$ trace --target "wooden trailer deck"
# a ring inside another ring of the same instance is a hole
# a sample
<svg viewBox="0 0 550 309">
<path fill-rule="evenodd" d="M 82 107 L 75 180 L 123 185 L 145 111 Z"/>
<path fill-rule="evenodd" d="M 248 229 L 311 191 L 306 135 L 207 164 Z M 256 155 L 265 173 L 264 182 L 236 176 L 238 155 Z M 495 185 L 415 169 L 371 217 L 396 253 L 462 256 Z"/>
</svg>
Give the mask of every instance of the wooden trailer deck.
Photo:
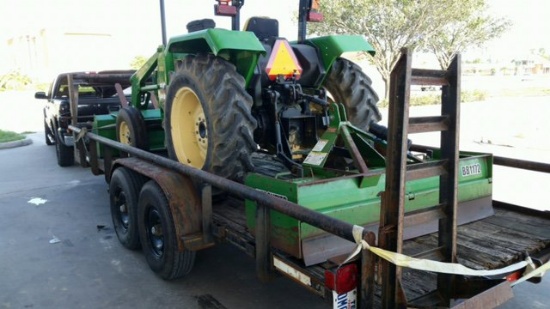
<svg viewBox="0 0 550 309">
<path fill-rule="evenodd" d="M 527 255 L 532 255 L 546 251 L 550 251 L 550 212 L 542 212 L 495 202 L 494 206 L 495 214 L 484 219 L 459 226 L 457 241 L 459 263 L 473 269 L 498 269 L 524 260 Z M 244 203 L 236 199 L 229 198 L 213 207 L 214 217 L 214 224 L 217 228 L 219 233 L 223 230 L 224 237 L 235 244 L 250 255 L 254 256 L 254 237 L 247 229 L 245 220 Z M 402 278 L 402 282 L 407 299 L 412 300 L 425 295 L 437 288 L 436 281 L 437 277 L 435 273 L 404 269 Z M 403 253 L 412 257 L 419 252 L 423 252 L 437 246 L 437 233 L 434 233 L 404 241 Z M 318 276 L 321 281 L 324 274 L 322 267 L 314 266 L 307 268 L 311 275 Z M 375 303 L 381 306 L 380 302 L 380 285 L 374 290 L 377 297 Z"/>
<path fill-rule="evenodd" d="M 457 242 L 458 263 L 473 269 L 498 269 L 526 259 L 527 255 L 531 256 L 536 254 L 550 251 L 550 212 L 541 212 L 525 208 L 494 202 L 495 215 L 458 227 Z M 403 273 L 403 283 L 408 299 L 413 299 L 435 289 L 436 285 L 435 281 L 436 275 L 431 273 L 409 270 Z M 416 253 L 437 246 L 437 233 L 435 233 L 404 241 L 403 253 L 412 256 Z"/>
</svg>

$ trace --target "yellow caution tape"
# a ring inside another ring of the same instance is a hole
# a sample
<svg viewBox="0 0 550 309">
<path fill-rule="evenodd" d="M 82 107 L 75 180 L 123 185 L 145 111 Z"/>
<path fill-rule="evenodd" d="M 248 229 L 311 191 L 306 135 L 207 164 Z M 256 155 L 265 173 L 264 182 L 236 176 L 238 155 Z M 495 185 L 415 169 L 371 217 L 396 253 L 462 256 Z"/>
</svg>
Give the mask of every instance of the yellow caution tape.
<svg viewBox="0 0 550 309">
<path fill-rule="evenodd" d="M 415 258 L 398 253 L 389 251 L 372 246 L 362 239 L 363 227 L 358 226 L 354 226 L 353 231 L 353 235 L 355 240 L 358 245 L 356 248 L 344 262 L 345 263 L 360 253 L 362 249 L 368 250 L 380 257 L 396 265 L 397 266 L 426 271 L 449 274 L 472 276 L 495 276 L 502 275 L 513 272 L 525 267 L 528 269 L 525 275 L 513 284 L 517 284 L 535 276 L 543 276 L 545 271 L 550 270 L 550 261 L 537 269 L 529 257 L 526 261 L 522 261 L 500 269 L 488 270 L 478 270 L 472 269 L 457 263 L 448 263 Z"/>
</svg>

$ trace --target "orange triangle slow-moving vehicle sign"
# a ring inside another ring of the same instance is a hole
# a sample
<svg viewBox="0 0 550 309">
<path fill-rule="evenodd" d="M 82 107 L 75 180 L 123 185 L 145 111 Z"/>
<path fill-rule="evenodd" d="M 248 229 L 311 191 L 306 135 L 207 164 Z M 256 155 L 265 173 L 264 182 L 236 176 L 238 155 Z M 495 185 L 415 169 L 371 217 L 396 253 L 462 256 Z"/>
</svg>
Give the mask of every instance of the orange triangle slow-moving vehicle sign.
<svg viewBox="0 0 550 309">
<path fill-rule="evenodd" d="M 284 76 L 285 79 L 295 76 L 298 80 L 302 72 L 302 69 L 299 63 L 288 42 L 284 39 L 277 39 L 274 44 L 273 49 L 266 68 L 266 72 L 270 80 L 274 80 L 280 75 Z"/>
</svg>

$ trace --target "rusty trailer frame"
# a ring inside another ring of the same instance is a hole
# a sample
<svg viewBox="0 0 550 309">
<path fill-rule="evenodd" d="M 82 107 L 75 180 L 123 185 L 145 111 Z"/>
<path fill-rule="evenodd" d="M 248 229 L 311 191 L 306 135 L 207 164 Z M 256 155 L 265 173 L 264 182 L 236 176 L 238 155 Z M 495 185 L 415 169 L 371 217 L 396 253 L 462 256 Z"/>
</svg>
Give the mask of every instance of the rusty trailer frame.
<svg viewBox="0 0 550 309">
<path fill-rule="evenodd" d="M 105 174 L 105 178 L 109 182 L 114 164 L 122 164 L 150 176 L 156 181 L 166 184 L 168 191 L 175 190 L 179 182 L 186 177 L 202 182 L 201 191 L 195 198 L 200 200 L 201 208 L 195 210 L 201 222 L 194 222 L 194 228 L 202 232 L 180 240 L 179 247 L 197 250 L 213 245 L 213 235 L 212 186 L 241 198 L 255 201 L 258 206 L 258 225 L 253 236 L 255 241 L 254 252 L 258 277 L 262 280 L 268 279 L 272 270 L 272 252 L 269 245 L 269 209 L 275 210 L 345 239 L 354 242 L 354 225 L 326 216 L 293 203 L 198 169 L 193 168 L 169 159 L 89 132 L 86 125 L 73 122 L 69 127 L 75 134 L 75 154 L 81 166 L 90 168 L 94 175 Z M 380 304 L 385 308 L 402 308 L 413 304 L 407 302 L 401 284 L 397 267 L 386 264 L 368 250 L 363 250 L 358 259 L 360 270 L 358 308 L 373 308 Z M 512 297 L 510 284 L 504 280 L 482 280 L 475 284 L 465 284 L 465 278 L 460 276 L 443 276 L 444 280 L 455 290 L 447 289 L 443 302 L 452 308 L 487 307 L 499 304 Z M 513 159 L 495 157 L 494 164 L 550 173 L 550 164 Z M 435 125 L 412 121 L 413 131 L 424 130 L 440 130 L 449 125 L 447 117 L 438 117 L 425 120 Z M 402 228 L 402 218 L 395 221 L 388 221 L 388 215 L 397 211 L 386 209 L 381 214 L 381 237 L 388 237 L 388 231 Z M 413 81 L 422 83 L 431 82 L 442 83 L 441 79 L 447 76 L 439 72 L 417 71 L 418 76 Z M 376 234 L 368 231 L 362 231 L 362 239 L 372 246 L 377 246 Z M 430 293 L 416 300 L 417 305 L 424 303 L 433 305 L 432 299 L 438 295 Z M 397 240 L 398 232 L 389 238 L 377 240 L 385 247 Z M 550 250 L 547 250 L 537 258 L 541 264 L 550 258 Z M 383 296 L 382 304 L 375 301 L 375 291 L 381 288 Z M 106 147 L 102 158 L 98 157 L 97 149 L 98 143 Z M 456 238 L 456 229 L 450 226 L 446 233 L 451 233 L 450 240 Z M 71 109 L 78 100 L 78 93 L 71 95 Z M 495 206 L 513 208 L 517 206 L 495 202 Z M 394 171 L 399 174 L 405 172 L 403 165 L 397 164 L 401 167 Z M 456 252 L 456 248 L 452 248 L 449 256 L 451 262 Z M 459 297 L 464 300 L 458 303 L 451 303 L 451 299 Z M 118 150 L 120 158 L 114 156 L 113 150 Z M 386 207 L 393 207 L 386 197 Z M 456 151 L 454 146 L 447 150 L 451 152 Z M 185 199 L 185 195 L 179 195 L 177 199 Z M 378 282 L 374 281 L 378 273 Z M 403 130 L 403 126 L 396 129 Z M 436 302 L 441 303 L 439 297 Z"/>
</svg>

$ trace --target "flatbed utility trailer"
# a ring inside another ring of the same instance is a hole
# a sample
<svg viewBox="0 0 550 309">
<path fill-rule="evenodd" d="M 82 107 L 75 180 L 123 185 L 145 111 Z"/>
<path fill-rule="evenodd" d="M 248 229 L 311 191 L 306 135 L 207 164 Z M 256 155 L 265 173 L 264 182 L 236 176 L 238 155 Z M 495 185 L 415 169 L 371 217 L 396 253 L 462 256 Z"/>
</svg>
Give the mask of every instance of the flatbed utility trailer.
<svg viewBox="0 0 550 309">
<path fill-rule="evenodd" d="M 343 259 L 333 259 L 327 263 L 306 267 L 298 260 L 277 250 L 266 248 L 266 238 L 258 228 L 254 235 L 247 227 L 243 201 L 239 198 L 255 200 L 266 209 L 271 208 L 294 216 L 353 242 L 353 226 L 344 222 L 320 215 L 273 196 L 153 154 L 99 136 L 89 132 L 81 135 L 81 141 L 87 140 L 90 151 L 88 162 L 96 173 L 113 173 L 112 168 L 126 167 L 138 173 L 150 176 L 160 183 L 170 183 L 166 179 L 185 175 L 232 193 L 229 197 L 214 203 L 211 198 L 211 185 L 203 186 L 201 215 L 204 234 L 184 239 L 185 246 L 194 250 L 204 249 L 222 241 L 229 242 L 256 259 L 258 275 L 261 280 L 268 280 L 272 272 L 276 271 L 294 280 L 325 299 L 331 300 L 331 288 L 327 286 L 326 271 L 333 271 Z M 539 267 L 550 260 L 550 213 L 530 209 L 495 201 L 493 204 L 495 215 L 458 227 L 458 262 L 473 269 L 498 269 L 523 260 L 529 255 Z M 510 284 L 522 276 L 524 269 L 492 278 L 459 277 L 456 281 L 457 303 L 448 307 L 467 308 L 474 304 L 479 308 L 490 308 L 501 304 L 513 296 Z M 361 289 L 358 298 L 359 308 L 381 308 L 381 285 L 375 281 L 374 255 L 364 250 L 362 256 L 356 260 L 360 276 L 353 279 Z M 436 287 L 434 283 L 435 273 L 405 269 L 401 283 L 410 306 L 429 307 L 434 303 L 425 297 L 433 292 Z M 438 241 L 435 233 L 403 241 L 403 253 L 412 256 L 434 246 Z M 126 153 L 131 157 L 108 160 L 94 158 L 93 147 L 97 144 Z M 172 182 L 173 187 L 166 189 L 171 192 L 181 191 L 182 182 Z M 376 245 L 374 233 L 370 232 L 363 236 L 372 245 Z M 514 165 L 532 164 L 515 160 Z M 71 128 L 76 132 L 85 132 L 76 127 Z M 258 216 L 265 216 L 268 212 L 259 212 Z M 540 282 L 540 278 L 533 278 L 532 282 Z M 365 300 L 369 294 L 374 296 Z"/>
<path fill-rule="evenodd" d="M 339 297 L 355 298 L 352 302 L 358 308 L 434 307 L 483 308 L 495 307 L 512 297 L 511 283 L 521 277 L 526 270 L 526 266 L 491 277 L 463 275 L 450 276 L 448 290 L 442 291 L 438 281 L 442 280 L 435 272 L 383 267 L 384 261 L 364 245 L 389 247 L 391 251 L 428 259 L 441 259 L 440 236 L 435 233 L 406 240 L 396 238 L 381 242 L 380 238 L 391 233 L 392 225 L 375 228 L 363 228 L 300 206 L 270 192 L 263 192 L 167 158 L 164 153 L 147 151 L 103 137 L 75 124 L 70 127 L 75 134 L 82 166 L 89 166 L 96 175 L 104 174 L 112 189 L 114 175 L 123 170 L 131 175 L 129 179 L 138 186 L 130 190 L 144 191 L 146 187 L 151 193 L 151 183 L 155 184 L 165 198 L 174 226 L 163 238 L 163 247 L 169 241 L 173 242 L 178 251 L 188 253 L 208 248 L 221 241 L 228 241 L 255 258 L 258 276 L 262 280 L 269 280 L 273 272 L 281 273 L 333 303 L 334 308 L 347 301 Z M 497 269 L 532 258 L 535 267 L 546 265 L 550 257 L 550 214 L 493 201 L 494 214 L 483 219 L 456 227 L 455 237 L 456 255 L 454 261 L 473 269 Z M 303 261 L 271 245 L 270 224 L 273 210 L 349 241 L 352 249 L 357 242 L 364 248 L 349 261 L 346 254 L 331 258 L 323 263 L 307 266 Z M 550 171 L 548 165 L 495 157 L 495 162 L 515 167 L 527 166 L 538 171 Z M 408 217 L 414 221 L 445 217 L 440 210 L 429 210 L 424 213 L 413 214 Z M 256 205 L 254 230 L 247 223 L 246 206 L 243 200 Z M 149 234 L 141 235 L 155 243 L 158 231 L 152 225 Z M 428 153 L 436 150 L 414 144 L 410 149 Z M 228 194 L 221 199 L 215 190 L 220 190 Z M 392 241 L 400 245 L 398 250 L 391 250 Z M 390 116 L 399 116 L 400 111 L 393 110 Z M 401 221 L 398 227 L 403 228 L 408 223 Z M 192 258 L 181 256 L 192 265 Z M 406 171 L 401 164 L 396 169 Z M 189 234 L 189 230 L 201 232 Z M 390 140 L 388 152 L 392 151 Z M 535 282 L 541 278 L 530 278 Z M 349 292 L 349 285 L 355 287 Z M 402 123 L 396 126 L 403 129 Z"/>
</svg>

